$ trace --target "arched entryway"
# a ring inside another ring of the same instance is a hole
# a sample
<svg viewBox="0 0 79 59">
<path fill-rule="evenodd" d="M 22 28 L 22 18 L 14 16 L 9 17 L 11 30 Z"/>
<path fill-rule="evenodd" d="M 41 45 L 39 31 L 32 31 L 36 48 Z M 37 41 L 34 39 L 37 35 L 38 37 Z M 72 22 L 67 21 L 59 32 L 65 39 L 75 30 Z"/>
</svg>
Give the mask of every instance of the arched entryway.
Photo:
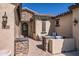
<svg viewBox="0 0 79 59">
<path fill-rule="evenodd" d="M 28 36 L 28 24 L 26 22 L 22 22 L 21 28 L 22 34 L 24 37 Z"/>
</svg>

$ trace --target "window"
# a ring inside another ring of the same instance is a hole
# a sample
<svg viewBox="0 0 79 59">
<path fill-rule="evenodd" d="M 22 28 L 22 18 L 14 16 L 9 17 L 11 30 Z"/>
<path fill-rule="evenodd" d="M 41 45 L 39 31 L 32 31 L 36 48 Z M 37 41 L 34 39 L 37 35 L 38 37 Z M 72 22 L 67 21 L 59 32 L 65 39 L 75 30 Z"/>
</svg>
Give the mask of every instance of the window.
<svg viewBox="0 0 79 59">
<path fill-rule="evenodd" d="M 60 26 L 59 21 L 59 19 L 57 19 L 56 22 L 56 27 L 59 27 Z"/>
<path fill-rule="evenodd" d="M 45 34 L 46 32 L 46 21 L 42 21 L 42 34 Z"/>
</svg>

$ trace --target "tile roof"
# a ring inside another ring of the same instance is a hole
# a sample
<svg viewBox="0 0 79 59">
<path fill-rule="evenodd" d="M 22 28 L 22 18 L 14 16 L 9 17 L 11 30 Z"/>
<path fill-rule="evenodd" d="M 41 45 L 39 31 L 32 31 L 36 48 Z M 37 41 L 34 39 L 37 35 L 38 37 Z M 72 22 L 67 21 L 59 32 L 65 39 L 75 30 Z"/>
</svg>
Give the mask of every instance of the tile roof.
<svg viewBox="0 0 79 59">
<path fill-rule="evenodd" d="M 75 3 L 77 4 L 74 4 L 69 7 L 69 11 L 67 11 L 55 16 L 54 15 L 46 14 L 41 14 L 37 12 L 26 7 L 22 9 L 24 10 L 24 9 L 34 14 L 34 15 L 41 16 L 49 16 L 55 18 L 53 17 L 58 17 L 70 14 L 72 13 L 71 9 L 79 7 L 79 3 Z"/>
<path fill-rule="evenodd" d="M 54 17 L 58 17 L 70 14 L 73 12 L 69 10 L 70 11 L 67 11 L 56 16 Z"/>
<path fill-rule="evenodd" d="M 79 8 L 79 3 L 77 3 L 72 5 L 68 8 L 71 10 L 72 9 Z"/>
<path fill-rule="evenodd" d="M 39 13 L 35 11 L 26 7 L 22 8 L 22 11 L 26 11 L 30 12 L 34 14 L 38 14 Z"/>
<path fill-rule="evenodd" d="M 46 14 L 36 14 L 34 15 L 42 16 L 53 17 L 54 17 L 54 15 Z"/>
</svg>

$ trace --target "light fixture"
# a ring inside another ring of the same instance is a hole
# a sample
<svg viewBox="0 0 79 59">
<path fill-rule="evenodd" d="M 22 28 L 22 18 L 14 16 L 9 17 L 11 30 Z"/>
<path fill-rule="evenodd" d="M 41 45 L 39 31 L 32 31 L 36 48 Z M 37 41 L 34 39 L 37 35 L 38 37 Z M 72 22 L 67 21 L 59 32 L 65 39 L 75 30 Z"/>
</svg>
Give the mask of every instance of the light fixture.
<svg viewBox="0 0 79 59">
<path fill-rule="evenodd" d="M 79 22 L 78 21 L 75 17 L 74 21 L 74 25 L 75 25 Z"/>
<path fill-rule="evenodd" d="M 2 17 L 2 28 L 5 29 L 7 24 L 7 20 L 8 18 L 6 14 L 6 11 Z"/>
<path fill-rule="evenodd" d="M 60 26 L 59 21 L 61 19 L 56 19 L 56 27 L 59 27 Z"/>
</svg>

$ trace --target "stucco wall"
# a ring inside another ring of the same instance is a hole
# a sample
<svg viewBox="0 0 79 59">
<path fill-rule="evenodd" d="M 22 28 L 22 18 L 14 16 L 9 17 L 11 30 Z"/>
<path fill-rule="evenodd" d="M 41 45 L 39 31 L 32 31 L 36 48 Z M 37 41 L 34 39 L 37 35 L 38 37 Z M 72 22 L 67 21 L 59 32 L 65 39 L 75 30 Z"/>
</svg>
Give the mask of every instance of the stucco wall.
<svg viewBox="0 0 79 59">
<path fill-rule="evenodd" d="M 35 27 L 36 31 L 35 29 L 36 36 L 37 36 L 41 37 L 39 36 L 50 35 L 54 30 L 54 23 L 52 22 L 55 22 L 51 19 L 46 20 L 46 33 L 44 34 L 42 34 L 42 20 L 36 19 L 35 20 Z"/>
<path fill-rule="evenodd" d="M 74 45 L 74 39 L 70 38 L 66 39 L 68 38 L 64 39 L 56 39 L 58 40 L 54 39 L 50 40 L 51 43 L 49 43 L 50 45 L 50 50 L 53 54 L 60 53 L 63 51 L 64 52 L 70 51 L 74 51 L 75 50 Z M 51 46 L 52 46 L 52 47 L 51 48 Z"/>
<path fill-rule="evenodd" d="M 15 23 L 15 34 L 16 32 L 15 36 L 16 38 L 20 38 L 21 32 L 21 23 L 20 25 L 16 25 Z"/>
<path fill-rule="evenodd" d="M 55 27 L 56 32 L 60 35 L 67 37 L 72 37 L 72 14 L 68 14 L 63 16 L 58 17 L 59 21 L 59 27 Z"/>
<path fill-rule="evenodd" d="M 15 6 L 11 4 L 2 4 L 4 3 L 0 4 L 0 50 L 6 50 L 4 49 L 8 50 L 8 48 L 11 52 L 11 55 L 14 55 L 14 38 L 15 40 L 14 31 L 14 21 L 15 23 L 14 10 Z M 10 27 L 9 29 L 2 29 L 2 16 L 3 16 L 6 11 L 6 13 L 8 18 L 7 21 L 7 25 L 11 26 Z"/>
<path fill-rule="evenodd" d="M 77 23 L 74 27 L 74 21 L 73 24 L 73 38 L 77 41 L 75 42 L 76 44 L 76 48 L 79 50 L 79 8 L 75 8 L 77 9 L 73 9 L 73 21 L 76 19 L 78 21 L 78 25 Z"/>
</svg>

